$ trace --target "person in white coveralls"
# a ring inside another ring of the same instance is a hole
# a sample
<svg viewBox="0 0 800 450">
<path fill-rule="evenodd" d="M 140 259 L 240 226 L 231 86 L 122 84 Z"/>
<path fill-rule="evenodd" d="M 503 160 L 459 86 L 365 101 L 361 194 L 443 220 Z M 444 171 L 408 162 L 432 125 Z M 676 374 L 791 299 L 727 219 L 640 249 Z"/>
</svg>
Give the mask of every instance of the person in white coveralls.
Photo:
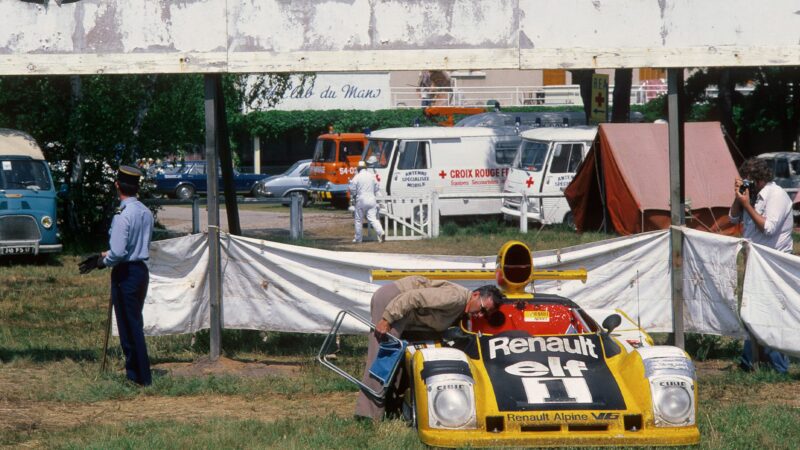
<svg viewBox="0 0 800 450">
<path fill-rule="evenodd" d="M 377 234 L 379 242 L 385 241 L 385 234 L 378 217 L 378 207 L 376 197 L 379 191 L 379 184 L 374 174 L 366 170 L 367 164 L 362 160 L 358 162 L 357 168 L 358 172 L 351 180 L 349 184 L 349 190 L 351 202 L 354 206 L 354 219 L 355 233 L 353 242 L 362 242 L 362 237 L 363 219 L 365 216 Z"/>
</svg>

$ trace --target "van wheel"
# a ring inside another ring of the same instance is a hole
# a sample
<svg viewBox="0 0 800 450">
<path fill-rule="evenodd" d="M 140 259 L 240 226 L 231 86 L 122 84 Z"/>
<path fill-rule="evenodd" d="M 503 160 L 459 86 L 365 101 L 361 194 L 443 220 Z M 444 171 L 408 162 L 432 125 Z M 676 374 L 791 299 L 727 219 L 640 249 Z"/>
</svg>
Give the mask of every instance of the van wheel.
<svg viewBox="0 0 800 450">
<path fill-rule="evenodd" d="M 566 226 L 571 230 L 575 231 L 576 229 L 573 213 L 570 211 L 564 216 L 563 223 Z"/>
<path fill-rule="evenodd" d="M 176 198 L 183 200 L 191 199 L 195 195 L 195 190 L 193 186 L 189 185 L 181 185 L 176 189 L 175 194 Z"/>
</svg>

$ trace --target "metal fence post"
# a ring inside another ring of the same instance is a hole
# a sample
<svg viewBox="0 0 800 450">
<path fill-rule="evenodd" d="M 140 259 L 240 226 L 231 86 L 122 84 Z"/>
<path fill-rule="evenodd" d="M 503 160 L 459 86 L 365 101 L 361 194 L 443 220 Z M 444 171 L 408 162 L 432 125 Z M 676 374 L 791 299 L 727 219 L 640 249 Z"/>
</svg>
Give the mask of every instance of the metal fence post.
<svg viewBox="0 0 800 450">
<path fill-rule="evenodd" d="M 430 216 L 430 237 L 435 238 L 439 237 L 440 230 L 439 229 L 440 224 L 439 221 L 439 196 L 438 192 L 433 192 L 431 196 L 429 216 Z"/>
<path fill-rule="evenodd" d="M 520 232 L 527 234 L 528 230 L 528 221 L 527 217 L 528 207 L 529 204 L 527 194 L 523 192 L 522 196 L 519 209 L 520 213 Z"/>
<path fill-rule="evenodd" d="M 291 194 L 290 213 L 290 238 L 293 240 L 302 239 L 303 235 L 302 197 L 301 194 L 296 192 Z"/>
<path fill-rule="evenodd" d="M 200 203 L 198 195 L 194 195 L 192 199 L 192 234 L 198 234 L 200 231 Z"/>
</svg>

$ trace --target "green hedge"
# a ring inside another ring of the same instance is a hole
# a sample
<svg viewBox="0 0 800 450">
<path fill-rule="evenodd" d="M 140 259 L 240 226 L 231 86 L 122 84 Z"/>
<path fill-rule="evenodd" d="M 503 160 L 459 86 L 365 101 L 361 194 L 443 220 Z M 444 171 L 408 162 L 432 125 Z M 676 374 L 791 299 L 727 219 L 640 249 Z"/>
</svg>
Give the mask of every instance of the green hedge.
<svg viewBox="0 0 800 450">
<path fill-rule="evenodd" d="M 333 126 L 336 132 L 361 132 L 366 128 L 374 130 L 397 127 L 412 127 L 417 119 L 421 126 L 433 126 L 437 123 L 425 117 L 421 108 L 413 109 L 392 109 L 372 111 L 362 110 L 316 110 L 284 111 L 276 110 L 252 112 L 246 115 L 236 116 L 231 119 L 232 129 L 238 132 L 273 140 L 291 134 L 312 137 L 327 132 L 329 126 Z M 581 107 L 561 108 L 535 107 L 504 108 L 502 112 L 535 111 L 580 111 Z M 456 115 L 456 120 L 463 116 Z"/>
</svg>

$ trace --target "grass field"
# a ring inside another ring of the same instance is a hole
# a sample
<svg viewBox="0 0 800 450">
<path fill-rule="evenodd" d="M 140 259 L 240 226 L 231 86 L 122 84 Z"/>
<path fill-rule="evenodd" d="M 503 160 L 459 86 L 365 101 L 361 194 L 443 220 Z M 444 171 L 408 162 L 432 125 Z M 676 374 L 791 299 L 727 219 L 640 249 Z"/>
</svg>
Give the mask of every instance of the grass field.
<svg viewBox="0 0 800 450">
<path fill-rule="evenodd" d="M 207 375 L 191 364 L 208 353 L 208 334 L 148 338 L 148 347 L 155 370 L 153 386 L 142 389 L 128 383 L 119 369 L 123 362 L 116 338 L 112 338 L 109 355 L 112 371 L 100 374 L 108 288 L 108 271 L 96 271 L 80 277 L 76 267 L 80 256 L 65 254 L 46 263 L 24 260 L 0 261 L 0 446 L 32 448 L 343 448 L 423 448 L 414 432 L 398 419 L 373 425 L 352 419 L 356 390 L 344 380 L 318 365 L 314 358 L 322 340 L 321 336 L 229 330 L 223 334 L 224 369 Z M 703 440 L 697 448 L 720 449 L 743 448 L 796 448 L 800 438 L 800 373 L 795 364 L 789 377 L 768 372 L 740 373 L 734 366 L 738 343 L 710 337 L 690 337 L 690 348 L 701 355 L 716 358 L 698 362 L 700 401 L 698 420 Z M 443 237 L 433 241 L 383 244 L 381 251 L 485 255 L 495 253 L 501 242 L 519 235 L 497 224 L 464 232 L 457 227 L 445 228 Z M 578 235 L 553 228 L 525 237 L 538 250 L 606 238 L 602 235 Z M 344 336 L 339 363 L 352 372 L 359 372 L 366 345 L 364 337 Z M 352 250 L 351 246 L 328 242 L 328 248 Z M 378 250 L 378 244 L 361 246 L 359 250 Z M 302 245 L 317 245 L 312 239 Z"/>
</svg>

